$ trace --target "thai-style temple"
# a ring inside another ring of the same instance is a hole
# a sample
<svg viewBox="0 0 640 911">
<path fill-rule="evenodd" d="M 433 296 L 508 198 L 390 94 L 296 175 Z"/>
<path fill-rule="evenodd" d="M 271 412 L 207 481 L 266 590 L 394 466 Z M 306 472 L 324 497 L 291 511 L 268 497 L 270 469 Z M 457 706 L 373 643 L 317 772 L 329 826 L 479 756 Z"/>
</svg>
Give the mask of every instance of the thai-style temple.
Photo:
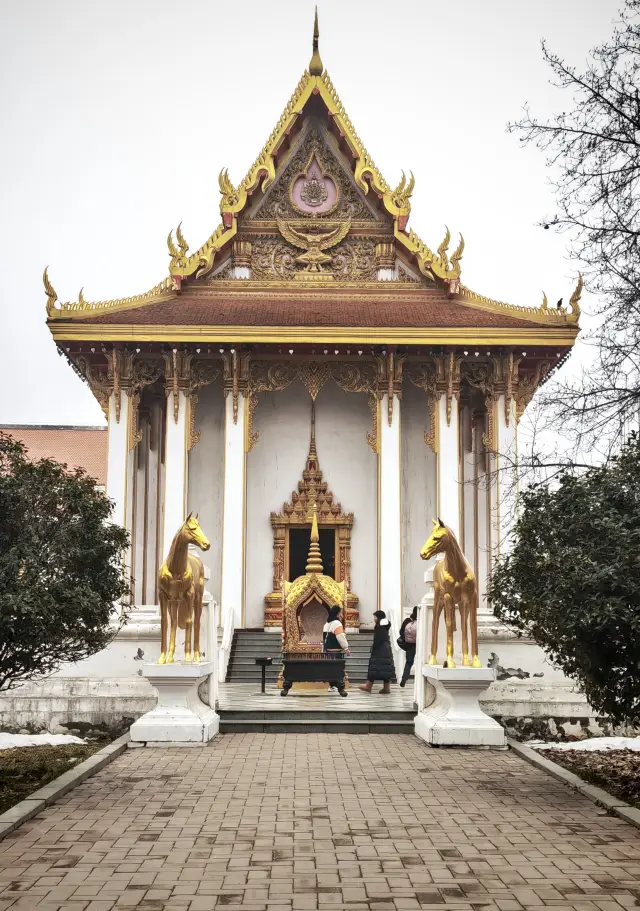
<svg viewBox="0 0 640 911">
<path fill-rule="evenodd" d="M 424 567 L 418 556 L 433 517 L 440 515 L 456 534 L 484 592 L 502 530 L 500 469 L 517 458 L 518 421 L 538 386 L 569 352 L 578 332 L 580 281 L 566 309 L 533 304 L 525 287 L 523 305 L 502 303 L 468 288 L 463 281 L 464 239 L 443 226 L 432 248 L 415 229 L 411 201 L 415 179 L 404 172 L 388 184 L 360 139 L 321 60 L 316 26 L 311 60 L 252 167 L 242 179 L 227 168 L 220 173 L 220 221 L 197 249 L 181 224 L 168 235 L 168 275 L 148 292 L 117 300 L 60 302 L 45 270 L 48 325 L 57 347 L 100 402 L 109 422 L 107 491 L 116 503 L 114 520 L 131 530 L 130 565 L 140 612 L 158 604 L 157 572 L 173 536 L 189 510 L 195 511 L 211 542 L 209 589 L 224 611 L 233 608 L 236 628 L 279 630 L 282 620 L 282 586 L 305 574 L 313 512 L 317 518 L 323 576 L 347 589 L 347 629 L 369 628 L 378 607 L 397 615 L 424 596 Z"/>
</svg>

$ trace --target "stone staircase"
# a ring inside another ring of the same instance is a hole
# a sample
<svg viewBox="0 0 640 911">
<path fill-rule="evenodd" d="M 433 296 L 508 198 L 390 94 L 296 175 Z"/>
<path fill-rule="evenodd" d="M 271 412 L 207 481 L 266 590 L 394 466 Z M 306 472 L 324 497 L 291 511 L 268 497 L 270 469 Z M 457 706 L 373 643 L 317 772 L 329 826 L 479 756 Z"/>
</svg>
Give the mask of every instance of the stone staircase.
<svg viewBox="0 0 640 911">
<path fill-rule="evenodd" d="M 266 633 L 261 630 L 242 629 L 235 632 L 229 662 L 226 681 L 230 683 L 261 683 L 261 668 L 254 663 L 256 658 L 269 656 L 273 658 L 273 664 L 265 670 L 267 684 L 275 685 L 281 668 L 281 640 L 280 633 Z M 361 683 L 366 680 L 369 657 L 373 638 L 373 631 L 367 630 L 348 636 L 351 654 L 346 660 L 346 670 L 351 683 Z"/>
</svg>

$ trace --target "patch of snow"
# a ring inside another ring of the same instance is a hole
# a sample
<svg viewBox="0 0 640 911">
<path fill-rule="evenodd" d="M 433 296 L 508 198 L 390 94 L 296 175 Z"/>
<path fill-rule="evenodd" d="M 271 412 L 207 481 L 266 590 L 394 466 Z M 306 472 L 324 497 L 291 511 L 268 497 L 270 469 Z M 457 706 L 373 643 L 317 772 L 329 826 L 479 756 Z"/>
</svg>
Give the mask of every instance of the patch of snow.
<svg viewBox="0 0 640 911">
<path fill-rule="evenodd" d="M 26 734 L 13 734 L 0 732 L 0 750 L 18 747 L 23 747 L 47 745 L 76 744 L 82 744 L 86 742 L 81 739 L 73 735 L 65 734 L 55 734 L 45 733 L 32 735 Z"/>
<path fill-rule="evenodd" d="M 527 744 L 537 750 L 553 749 L 564 750 L 593 751 L 602 751 L 626 749 L 636 751 L 640 751 L 640 737 L 610 736 L 612 737 L 597 737 L 571 742 L 543 742 L 531 741 Z"/>
</svg>

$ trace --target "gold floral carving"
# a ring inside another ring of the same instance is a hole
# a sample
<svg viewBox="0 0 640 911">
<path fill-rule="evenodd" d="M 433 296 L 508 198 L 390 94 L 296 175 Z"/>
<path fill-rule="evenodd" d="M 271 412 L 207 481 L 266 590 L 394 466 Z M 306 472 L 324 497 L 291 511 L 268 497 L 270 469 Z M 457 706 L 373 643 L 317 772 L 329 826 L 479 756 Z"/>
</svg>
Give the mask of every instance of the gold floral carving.
<svg viewBox="0 0 640 911">
<path fill-rule="evenodd" d="M 107 377 L 107 373 L 106 369 L 102 372 L 98 371 L 88 358 L 84 356 L 78 356 L 75 362 L 78 371 L 87 384 L 108 419 L 109 413 L 109 400 L 112 390 L 112 386 Z"/>
<path fill-rule="evenodd" d="M 234 263 L 232 258 L 230 257 L 224 266 L 219 269 L 214 275 L 210 276 L 209 280 L 214 281 L 229 280 L 234 278 Z"/>
<path fill-rule="evenodd" d="M 377 277 L 376 245 L 374 240 L 347 237 L 343 243 L 335 247 L 330 268 L 335 278 L 344 281 L 375 281 Z"/>
<path fill-rule="evenodd" d="M 273 364 L 268 362 L 256 361 L 251 363 L 248 384 L 247 452 L 251 451 L 259 439 L 259 434 L 253 431 L 253 422 L 260 392 L 282 391 L 297 379 L 301 380 L 313 397 L 313 391 L 319 392 L 329 376 L 346 392 L 361 392 L 367 395 L 372 417 L 372 430 L 366 434 L 367 443 L 374 452 L 378 453 L 378 401 L 387 390 L 381 384 L 386 378 L 386 372 L 375 363 L 357 365 L 351 362 L 334 362 L 330 365 L 291 362 Z M 402 359 L 396 359 L 396 371 L 401 368 Z M 327 368 L 330 372 L 325 376 Z"/>
<path fill-rule="evenodd" d="M 343 281 L 373 281 L 377 279 L 376 245 L 374 240 L 348 237 L 332 249 L 330 261 L 325 267 L 326 271 L 331 272 L 334 278 Z M 255 239 L 252 246 L 251 267 L 253 278 L 264 281 L 293 281 L 298 273 L 296 267 L 296 248 L 281 238 L 265 236 Z M 216 275 L 214 279 L 231 276 Z"/>
<path fill-rule="evenodd" d="M 387 394 L 388 425 L 392 426 L 394 398 L 402 399 L 403 364 L 406 359 L 406 355 L 397 355 L 394 351 L 390 351 L 386 356 L 377 358 L 378 368 L 378 398 L 382 398 L 383 394 Z"/>
<path fill-rule="evenodd" d="M 162 374 L 162 368 L 160 360 L 134 359 L 131 366 L 131 372 L 128 381 L 130 399 L 129 410 L 129 451 L 134 450 L 142 439 L 142 433 L 138 428 L 139 408 L 141 393 L 143 388 L 156 382 Z"/>
<path fill-rule="evenodd" d="M 336 205 L 326 212 L 312 215 L 306 213 L 308 218 L 313 217 L 314 221 L 330 215 L 332 219 L 347 219 L 375 221 L 375 216 L 354 185 L 353 180 L 333 153 L 318 128 L 314 127 L 308 133 L 291 160 L 284 168 L 266 195 L 253 217 L 258 220 L 273 220 L 279 217 L 300 218 L 300 211 L 291 198 L 291 188 L 297 179 L 306 172 L 314 157 L 323 174 L 330 177 L 336 185 L 337 193 Z"/>
<path fill-rule="evenodd" d="M 300 366 L 298 375 L 302 383 L 304 384 L 314 403 L 318 394 L 327 381 L 331 376 L 331 366 L 327 363 L 319 363 L 313 362 L 303 363 Z"/>
<path fill-rule="evenodd" d="M 374 453 L 379 453 L 378 400 L 378 368 L 376 364 L 367 364 L 360 366 L 348 362 L 336 364 L 332 370 L 332 375 L 336 383 L 346 392 L 361 392 L 367 395 L 368 403 L 372 416 L 372 429 L 366 436 L 367 442 Z"/>
<path fill-rule="evenodd" d="M 230 393 L 232 397 L 232 409 L 233 423 L 237 424 L 238 417 L 239 399 L 240 394 L 246 396 L 249 382 L 250 360 L 250 354 L 233 351 L 223 354 L 224 373 L 223 382 L 225 399 Z"/>
<path fill-rule="evenodd" d="M 460 388 L 461 358 L 456 356 L 452 350 L 443 355 L 435 357 L 434 360 L 436 371 L 436 385 L 438 394 L 444 394 L 446 397 L 446 416 L 447 426 L 450 426 L 451 420 L 453 399 L 459 400 Z"/>
<path fill-rule="evenodd" d="M 189 428 L 188 448 L 191 449 L 198 442 L 199 436 L 195 431 L 195 406 L 197 399 L 193 402 L 193 396 L 199 389 L 215 380 L 220 374 L 220 368 L 210 359 L 205 358 L 197 359 L 193 353 L 186 350 L 175 349 L 164 354 L 165 370 L 165 393 L 167 398 L 173 394 L 173 422 L 178 423 L 181 391 L 186 396 L 187 400 Z"/>
<path fill-rule="evenodd" d="M 252 246 L 251 268 L 253 278 L 261 280 L 293 280 L 296 272 L 295 262 L 296 250 L 280 238 L 265 237 L 255 240 Z"/>
<path fill-rule="evenodd" d="M 190 452 L 200 440 L 201 434 L 195 428 L 195 416 L 198 399 L 197 391 L 205 386 L 214 382 L 221 375 L 221 369 L 214 363 L 207 359 L 199 359 L 191 363 L 187 393 L 188 411 L 188 435 L 187 448 Z"/>
<path fill-rule="evenodd" d="M 516 421 L 519 421 L 526 408 L 532 399 L 538 387 L 547 377 L 551 369 L 552 364 L 548 361 L 537 362 L 533 373 L 523 374 L 519 377 L 515 396 L 516 398 Z"/>
<path fill-rule="evenodd" d="M 437 429 L 437 403 L 438 399 L 435 366 L 431 364 L 414 365 L 407 371 L 409 379 L 413 385 L 425 391 L 427 395 L 428 419 L 428 428 L 424 433 L 425 444 L 436 454 L 438 450 Z"/>
<path fill-rule="evenodd" d="M 398 268 L 397 281 L 401 283 L 420 283 L 420 279 L 416 277 L 411 273 L 399 266 Z"/>
<path fill-rule="evenodd" d="M 246 451 L 250 452 L 258 441 L 259 433 L 253 431 L 253 421 L 258 403 L 259 393 L 270 391 L 283 391 L 293 382 L 297 374 L 297 365 L 292 363 L 288 364 L 283 363 L 271 364 L 264 362 L 257 361 L 250 364 L 248 380 L 248 407 Z"/>
</svg>

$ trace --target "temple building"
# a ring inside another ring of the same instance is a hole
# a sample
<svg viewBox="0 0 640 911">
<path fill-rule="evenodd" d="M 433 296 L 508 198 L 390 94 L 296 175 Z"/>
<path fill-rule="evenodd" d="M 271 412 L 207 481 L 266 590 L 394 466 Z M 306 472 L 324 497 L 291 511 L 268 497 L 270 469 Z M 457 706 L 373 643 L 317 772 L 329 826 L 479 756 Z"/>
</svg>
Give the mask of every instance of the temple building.
<svg viewBox="0 0 640 911">
<path fill-rule="evenodd" d="M 439 244 L 431 248 L 412 227 L 413 175 L 388 184 L 360 139 L 319 56 L 317 23 L 311 60 L 252 167 L 238 183 L 226 168 L 219 176 L 221 220 L 201 246 L 192 250 L 181 225 L 168 234 L 168 274 L 150 291 L 119 300 L 60 302 L 45 270 L 48 327 L 60 352 L 93 392 L 108 418 L 107 492 L 115 503 L 114 519 L 131 531 L 130 565 L 139 617 L 158 605 L 157 573 L 175 532 L 192 509 L 210 540 L 208 589 L 224 610 L 233 609 L 236 629 L 280 630 L 283 585 L 304 574 L 315 512 L 324 575 L 347 589 L 347 629 L 370 628 L 378 607 L 399 617 L 424 595 L 424 565 L 418 557 L 434 516 L 440 516 L 456 534 L 484 593 L 504 527 L 499 470 L 517 461 L 518 421 L 538 386 L 568 354 L 578 333 L 580 280 L 566 308 L 501 303 L 469 289 L 462 281 L 464 238 L 452 239 L 447 227 Z"/>
</svg>

